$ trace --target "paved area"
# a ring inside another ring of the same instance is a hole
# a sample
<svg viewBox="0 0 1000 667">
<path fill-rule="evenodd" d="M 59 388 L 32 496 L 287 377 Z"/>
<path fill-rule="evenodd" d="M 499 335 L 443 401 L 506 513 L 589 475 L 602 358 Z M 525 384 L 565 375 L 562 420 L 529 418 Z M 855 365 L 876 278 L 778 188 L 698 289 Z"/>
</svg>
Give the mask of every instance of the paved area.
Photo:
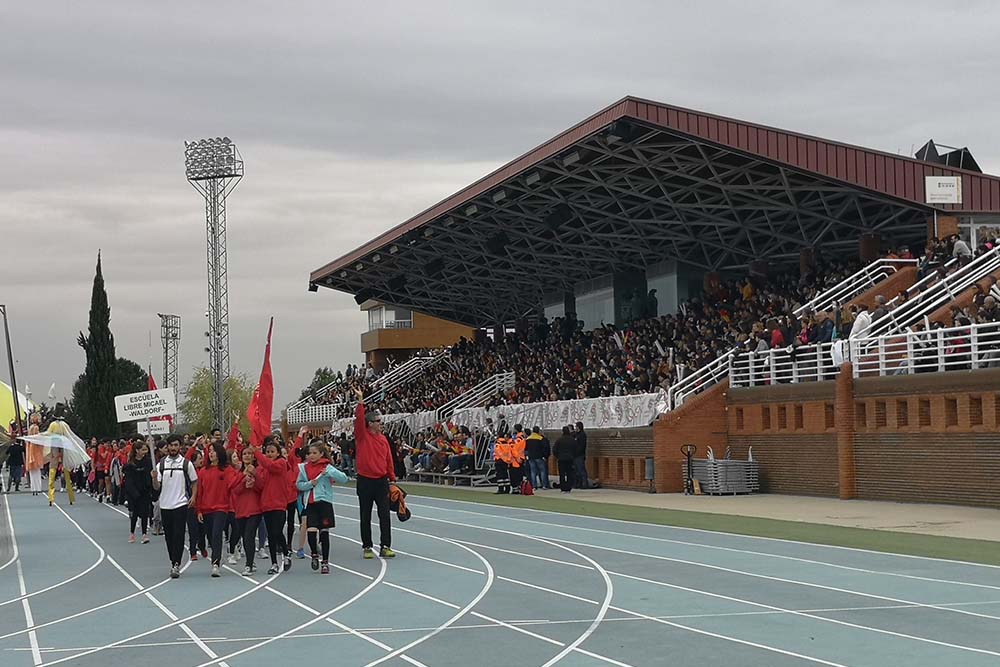
<svg viewBox="0 0 1000 667">
<path fill-rule="evenodd" d="M 252 666 L 266 664 L 306 664 L 325 659 L 352 666 L 539 665 L 644 667 L 657 664 L 730 664 L 751 667 L 818 665 L 873 667 L 1000 664 L 1000 567 L 797 542 L 410 495 L 413 520 L 393 525 L 396 560 L 362 561 L 357 540 L 357 507 L 349 489 L 339 491 L 331 577 L 319 576 L 298 559 L 288 574 L 242 577 L 227 569 L 221 579 L 209 579 L 207 561 L 187 562 L 181 580 L 165 579 L 165 548 L 158 537 L 150 545 L 126 544 L 126 517 L 117 509 L 83 498 L 74 506 L 48 507 L 45 500 L 22 494 L 0 497 L 0 532 L 10 537 L 12 554 L 0 562 L 0 665 L 81 665 Z"/>
<path fill-rule="evenodd" d="M 742 496 L 686 496 L 682 494 L 655 494 L 609 489 L 584 490 L 576 489 L 569 495 L 575 500 L 665 509 L 754 517 L 959 538 L 1000 541 L 1000 510 L 994 509 L 946 505 L 897 503 L 771 494 L 761 494 Z M 539 496 L 561 497 L 559 491 L 542 491 Z M 407 488 L 435 485 L 407 483 Z M 476 492 L 492 493 L 493 489 L 480 489 Z"/>
</svg>

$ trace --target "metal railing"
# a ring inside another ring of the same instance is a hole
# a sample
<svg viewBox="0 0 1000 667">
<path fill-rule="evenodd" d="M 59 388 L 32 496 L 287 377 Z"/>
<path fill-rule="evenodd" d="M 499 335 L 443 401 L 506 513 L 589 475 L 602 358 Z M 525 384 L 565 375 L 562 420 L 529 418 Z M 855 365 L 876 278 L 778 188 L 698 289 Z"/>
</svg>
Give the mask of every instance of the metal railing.
<svg viewBox="0 0 1000 667">
<path fill-rule="evenodd" d="M 1000 323 L 992 322 L 980 324 L 926 330 L 901 332 L 888 335 L 867 337 L 850 340 L 850 351 L 855 377 L 878 375 L 883 376 L 955 370 L 970 370 L 1000 367 Z"/>
<path fill-rule="evenodd" d="M 305 405 L 298 407 L 289 407 L 286 412 L 287 421 L 290 426 L 296 426 L 304 424 L 323 422 L 332 422 L 340 418 L 343 404 L 321 404 L 319 405 Z"/>
<path fill-rule="evenodd" d="M 740 352 L 739 348 L 734 348 L 706 365 L 687 375 L 681 380 L 672 385 L 667 392 L 666 406 L 669 411 L 681 406 L 688 397 L 711 387 L 729 375 L 731 359 Z"/>
<path fill-rule="evenodd" d="M 906 266 L 915 266 L 919 260 L 893 259 L 887 259 L 883 258 L 868 264 L 858 271 L 826 290 L 817 295 L 811 300 L 794 311 L 795 316 L 800 316 L 807 312 L 814 312 L 827 311 L 854 298 L 885 278 Z"/>
<path fill-rule="evenodd" d="M 504 392 L 513 389 L 515 381 L 515 372 L 507 372 L 494 375 L 441 406 L 437 411 L 437 421 L 447 420 L 457 410 L 463 408 L 480 407 L 484 405 L 498 392 Z"/>
<path fill-rule="evenodd" d="M 388 391 L 394 388 L 407 384 L 416 377 L 423 374 L 426 370 L 444 359 L 450 352 L 446 349 L 432 356 L 414 356 L 388 373 L 375 379 L 371 385 L 376 391 L 365 399 L 374 398 L 378 393 Z"/>
<path fill-rule="evenodd" d="M 899 331 L 915 324 L 952 301 L 985 277 L 1000 269 L 1000 248 L 996 248 L 976 258 L 969 263 L 956 269 L 950 274 L 930 284 L 924 289 L 900 304 L 890 303 L 891 308 L 886 315 L 872 322 L 864 337 L 875 337 Z M 955 266 L 954 261 L 945 266 Z"/>
<path fill-rule="evenodd" d="M 838 371 L 840 359 L 835 350 L 846 350 L 846 344 L 841 342 L 804 345 L 768 350 L 764 352 L 746 352 L 738 353 L 731 357 L 729 378 L 731 387 L 749 387 L 775 384 L 796 383 L 832 380 Z"/>
</svg>

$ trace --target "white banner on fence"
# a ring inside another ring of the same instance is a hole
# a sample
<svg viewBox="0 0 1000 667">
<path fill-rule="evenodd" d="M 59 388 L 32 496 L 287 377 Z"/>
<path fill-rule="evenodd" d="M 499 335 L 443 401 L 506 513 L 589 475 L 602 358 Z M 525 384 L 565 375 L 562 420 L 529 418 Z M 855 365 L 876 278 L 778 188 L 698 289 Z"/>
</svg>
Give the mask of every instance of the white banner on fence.
<svg viewBox="0 0 1000 667">
<path fill-rule="evenodd" d="M 115 403 L 118 422 L 140 421 L 152 417 L 175 414 L 177 411 L 174 390 L 168 387 L 160 389 L 116 396 Z"/>
<path fill-rule="evenodd" d="M 453 423 L 470 427 L 483 427 L 487 417 L 492 418 L 494 423 L 498 423 L 499 414 L 503 414 L 507 423 L 512 426 L 517 422 L 529 429 L 536 425 L 543 429 L 552 430 L 581 421 L 587 429 L 630 428 L 649 426 L 662 411 L 659 404 L 663 399 L 662 393 L 646 394 L 499 406 L 491 408 L 470 408 L 457 410 L 451 419 Z"/>
</svg>

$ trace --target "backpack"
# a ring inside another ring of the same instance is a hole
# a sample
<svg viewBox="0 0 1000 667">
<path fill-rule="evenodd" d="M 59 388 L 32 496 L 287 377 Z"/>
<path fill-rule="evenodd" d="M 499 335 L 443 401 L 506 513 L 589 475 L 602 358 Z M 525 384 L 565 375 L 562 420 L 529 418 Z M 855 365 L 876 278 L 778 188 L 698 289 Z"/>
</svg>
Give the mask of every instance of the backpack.
<svg viewBox="0 0 1000 667">
<path fill-rule="evenodd" d="M 524 479 L 522 482 L 520 491 L 521 495 L 528 496 L 534 495 L 533 491 L 533 487 L 528 479 Z"/>
<path fill-rule="evenodd" d="M 192 483 L 189 474 L 190 466 L 193 465 L 189 459 L 183 458 L 182 472 L 185 484 L 185 494 L 187 499 L 190 500 L 192 491 L 191 486 Z M 159 477 L 162 485 L 162 481 L 165 471 L 165 457 L 158 462 L 157 467 Z"/>
</svg>

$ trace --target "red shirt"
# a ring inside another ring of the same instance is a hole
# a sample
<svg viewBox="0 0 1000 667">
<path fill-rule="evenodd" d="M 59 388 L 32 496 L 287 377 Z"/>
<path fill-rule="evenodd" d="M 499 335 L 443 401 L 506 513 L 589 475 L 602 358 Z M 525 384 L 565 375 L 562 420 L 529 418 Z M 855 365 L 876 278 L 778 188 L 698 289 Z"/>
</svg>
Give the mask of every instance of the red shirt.
<svg viewBox="0 0 1000 667">
<path fill-rule="evenodd" d="M 243 478 L 242 474 L 230 466 L 227 466 L 221 470 L 214 466 L 200 469 L 198 473 L 197 506 L 198 512 L 204 513 L 217 512 L 229 512 L 231 501 L 230 494 L 230 486 L 233 481 L 234 477 Z"/>
<path fill-rule="evenodd" d="M 288 463 L 284 458 L 269 459 L 260 452 L 255 450 L 255 455 L 258 466 L 257 471 L 264 474 L 260 502 L 261 512 L 278 511 L 284 511 L 288 504 Z"/>
<path fill-rule="evenodd" d="M 230 483 L 231 502 L 236 518 L 241 519 L 261 514 L 263 510 L 260 503 L 263 484 L 258 475 L 253 487 L 247 488 L 245 484 L 245 476 L 239 471 L 234 474 Z"/>
<path fill-rule="evenodd" d="M 369 431 L 365 422 L 365 409 L 363 404 L 359 403 L 356 409 L 355 421 L 356 461 L 358 475 L 368 478 L 377 479 L 388 477 L 390 481 L 395 481 L 395 475 L 394 464 L 388 441 L 384 434 L 374 434 Z"/>
<path fill-rule="evenodd" d="M 300 461 L 296 453 L 296 449 L 301 446 L 302 437 L 296 439 L 293 447 L 289 448 L 288 453 L 288 470 L 286 474 L 287 485 L 286 488 L 286 505 L 297 501 L 298 491 L 296 486 L 299 470 Z"/>
</svg>

